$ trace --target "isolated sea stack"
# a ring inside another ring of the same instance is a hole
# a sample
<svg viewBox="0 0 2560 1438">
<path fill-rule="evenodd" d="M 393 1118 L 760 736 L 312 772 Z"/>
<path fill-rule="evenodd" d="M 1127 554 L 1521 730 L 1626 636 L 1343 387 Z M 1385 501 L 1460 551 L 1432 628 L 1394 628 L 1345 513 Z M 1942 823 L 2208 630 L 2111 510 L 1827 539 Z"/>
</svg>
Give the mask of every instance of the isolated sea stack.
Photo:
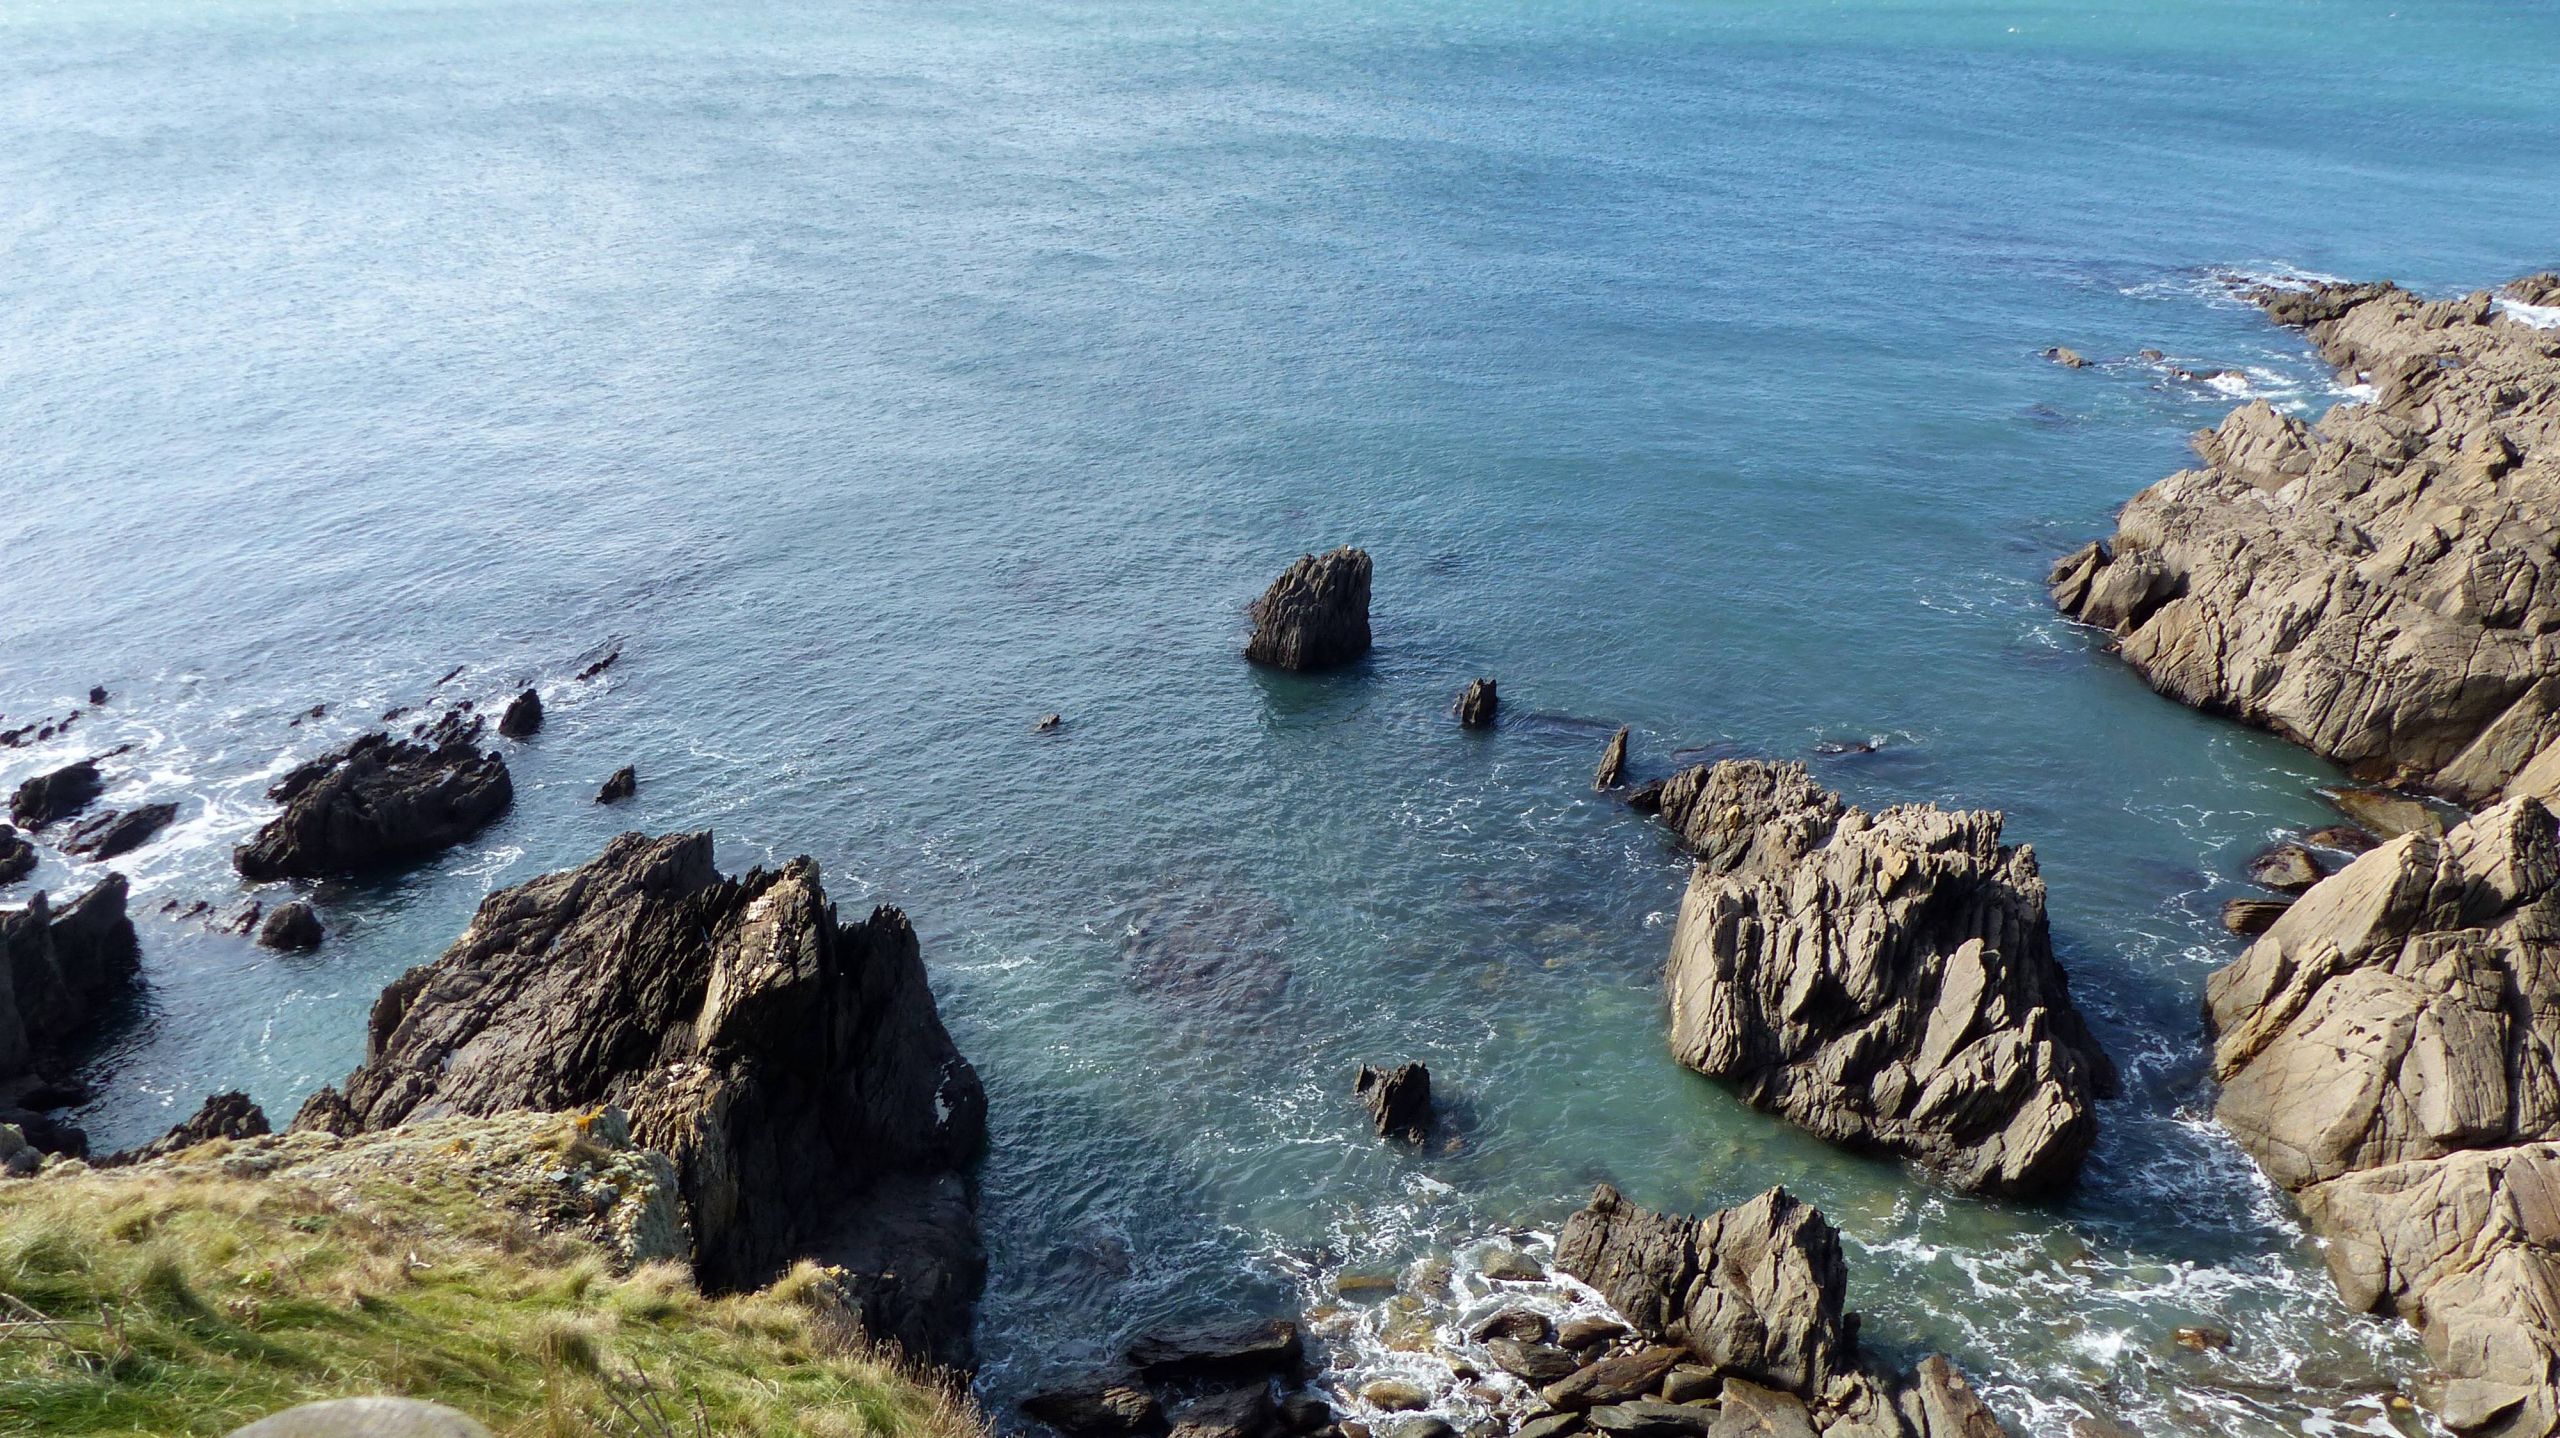
<svg viewBox="0 0 2560 1438">
<path fill-rule="evenodd" d="M 2369 778 L 2424 787 L 2475 804 L 2514 794 L 2560 795 L 2560 335 L 2499 315 L 2488 292 L 2432 303 L 2385 283 L 2260 292 L 2254 296 L 2280 323 L 2305 326 L 2324 359 L 2374 390 L 2372 402 L 2337 406 L 2311 427 L 2255 401 L 2196 439 L 2205 466 L 2171 475 L 2127 504 L 2113 536 L 2063 559 L 2051 574 L 2052 597 L 2067 614 L 2114 632 L 2116 649 L 2165 695 L 2274 730 Z"/>
<path fill-rule="evenodd" d="M 127 909 L 128 885 L 122 875 L 110 873 L 78 899 L 56 910 L 40 892 L 22 909 L 0 911 L 0 1122 L 19 1123 L 38 1146 L 77 1152 L 85 1146 L 77 1132 L 19 1113 L 19 1105 L 46 1075 L 76 1060 L 78 1048 L 93 1036 L 101 1019 L 139 985 L 139 946 Z"/>
<path fill-rule="evenodd" d="M 2560 833 L 2540 800 L 2504 800 L 2443 837 L 2411 832 L 2361 856 L 2315 886 L 2207 987 L 2222 1124 L 2303 1209 L 2348 1303 L 2395 1312 L 2421 1326 L 2427 1351 L 2443 1373 L 2437 1413 L 2454 1430 L 2532 1436 L 2560 1431 L 2560 1038 Z"/>
<path fill-rule="evenodd" d="M 1698 857 L 1673 937 L 1668 973 L 1673 1052 L 1688 1067 L 1737 1082 L 1748 1100 L 1838 1143 L 1910 1157 L 1967 1191 L 2014 1197 L 2043 1193 L 2073 1180 L 2096 1135 L 2096 1100 L 2114 1094 L 2115 1069 L 2088 1031 L 2052 951 L 2042 884 L 2031 849 L 2001 843 L 2002 815 L 1907 804 L 1869 815 L 1814 784 L 1801 764 L 1738 760 L 1687 769 L 1664 784 L 1660 812 Z"/>
<path fill-rule="evenodd" d="M 448 714 L 419 741 L 399 741 L 375 732 L 293 770 L 266 792 L 285 809 L 233 853 L 238 872 L 254 880 L 342 876 L 427 857 L 474 835 L 504 812 L 512 800 L 512 781 L 504 761 L 476 744 L 482 721 Z"/>
<path fill-rule="evenodd" d="M 808 858 L 732 880 L 717 873 L 708 832 L 654 838 L 625 833 L 592 862 L 491 894 L 447 954 L 387 986 L 373 1009 L 366 1060 L 339 1092 L 318 1094 L 294 1127 L 366 1132 L 443 1116 L 615 1106 L 628 1111 L 634 1140 L 674 1158 L 693 1225 L 695 1272 L 714 1291 L 760 1286 L 803 1256 L 844 1267 L 866 1331 L 944 1367 L 966 1366 L 972 1305 L 983 1271 L 968 1164 L 983 1143 L 985 1103 L 978 1079 L 940 1024 L 912 928 L 898 909 L 881 907 L 858 925 L 841 925 Z"/>
<path fill-rule="evenodd" d="M 1364 655 L 1371 646 L 1369 615 L 1372 563 L 1366 551 L 1346 546 L 1322 555 L 1306 555 L 1290 566 L 1252 607 L 1254 630 L 1245 653 L 1251 661 L 1291 670 L 1318 670 L 1348 663 Z"/>
</svg>

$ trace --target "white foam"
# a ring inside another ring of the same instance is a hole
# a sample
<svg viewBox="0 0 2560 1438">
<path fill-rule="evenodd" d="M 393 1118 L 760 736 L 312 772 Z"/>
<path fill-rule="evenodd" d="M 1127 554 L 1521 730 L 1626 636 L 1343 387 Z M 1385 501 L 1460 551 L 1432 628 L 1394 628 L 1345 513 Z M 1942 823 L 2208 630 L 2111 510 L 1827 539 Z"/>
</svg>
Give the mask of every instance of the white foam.
<svg viewBox="0 0 2560 1438">
<path fill-rule="evenodd" d="M 2504 298 L 2495 298 L 2491 304 L 2494 312 L 2518 323 L 2537 329 L 2560 329 L 2560 305 L 2535 305 Z"/>
</svg>

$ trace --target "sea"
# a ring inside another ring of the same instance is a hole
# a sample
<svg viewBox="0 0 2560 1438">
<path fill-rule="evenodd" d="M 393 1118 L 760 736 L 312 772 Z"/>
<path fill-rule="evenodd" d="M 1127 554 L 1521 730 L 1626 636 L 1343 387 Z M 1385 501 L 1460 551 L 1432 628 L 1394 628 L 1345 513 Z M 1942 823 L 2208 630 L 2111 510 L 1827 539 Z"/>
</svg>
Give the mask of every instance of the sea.
<svg viewBox="0 0 2560 1438">
<path fill-rule="evenodd" d="M 215 1089 L 243 1088 L 278 1118 L 357 1063 L 380 986 L 451 943 L 489 890 L 588 859 L 617 831 L 710 830 L 732 870 L 813 855 L 848 914 L 896 903 L 914 919 L 944 1017 L 990 1091 L 978 1392 L 991 1411 L 1149 1327 L 1285 1309 L 1320 1334 L 1328 1392 L 1397 1374 L 1445 1383 L 1482 1254 L 1545 1245 L 1600 1182 L 1652 1207 L 1700 1213 L 1783 1184 L 1841 1228 L 1867 1350 L 1889 1365 L 1949 1353 L 2018 1433 L 2418 1434 L 2426 1360 L 2401 1325 L 2346 1311 L 2292 1210 L 2217 1127 L 2199 994 L 2239 945 L 2217 921 L 2264 844 L 2328 821 L 2333 770 L 2291 745 L 2164 700 L 2046 601 L 2046 569 L 2189 456 L 2189 435 L 2249 398 L 2307 417 L 2358 397 L 2239 292 L 2328 274 L 2455 295 L 2560 264 L 2560 5 L 2469 0 L 1540 0 L 8 0 L 0 45 L 0 728 L 86 711 L 65 735 L 0 753 L 0 785 L 114 746 L 107 805 L 176 801 L 179 820 L 127 857 L 147 985 L 84 1072 L 101 1149 L 147 1140 Z M 2127 1076 L 2080 1186 L 2046 1204 L 1983 1203 L 1808 1137 L 1670 1059 L 1660 976 L 1688 865 L 1655 822 L 1590 787 L 1601 747 L 1628 724 L 1638 778 L 1726 755 L 1801 759 L 1854 803 L 1995 807 L 2040 862 L 2072 991 Z M 513 812 L 443 858 L 360 882 L 251 888 L 227 864 L 280 772 L 406 707 L 532 688 L 550 721 L 512 745 Z M 1291 559 L 1346 543 L 1375 556 L 1374 653 L 1321 676 L 1248 666 L 1246 606 Z M 1421 1151 L 1378 1141 L 1349 1094 L 1360 1063 L 1427 1062 L 1445 1117 Z M 302 894 L 330 931 L 313 954 L 268 953 L 210 920 Z M 1462 731 L 1449 704 L 1469 678 L 1499 680 L 1500 725 Z M 95 880 L 54 851 L 7 902 Z M 591 801 L 629 763 L 633 801 Z"/>
</svg>

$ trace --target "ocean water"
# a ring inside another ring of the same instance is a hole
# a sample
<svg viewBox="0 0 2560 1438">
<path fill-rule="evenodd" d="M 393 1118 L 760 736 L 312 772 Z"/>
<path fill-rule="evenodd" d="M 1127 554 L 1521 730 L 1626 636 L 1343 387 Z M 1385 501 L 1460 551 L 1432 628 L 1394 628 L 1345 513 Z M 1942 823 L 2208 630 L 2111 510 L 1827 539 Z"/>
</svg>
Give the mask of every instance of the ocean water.
<svg viewBox="0 0 2560 1438">
<path fill-rule="evenodd" d="M 0 9 L 0 701 L 8 726 L 114 691 L 62 741 L 0 754 L 0 783 L 120 742 L 110 802 L 179 799 L 179 826 L 131 857 L 150 991 L 93 1067 L 97 1140 L 138 1142 L 229 1085 L 282 1114 L 358 1061 L 371 996 L 452 938 L 487 889 L 586 858 L 618 829 L 712 828 L 731 867 L 812 853 L 846 907 L 896 901 L 918 922 L 946 1017 L 991 1091 L 982 1391 L 991 1404 L 1151 1323 L 1270 1304 L 1316 1309 L 1341 1381 L 1435 1362 L 1388 1346 L 1398 1312 L 1330 1298 L 1336 1274 L 1410 1268 L 1553 1227 L 1603 1178 L 1652 1205 L 1704 1210 L 1783 1182 L 1841 1224 L 1872 1349 L 1954 1354 L 2020 1432 L 2057 1438 L 2090 1412 L 2170 1433 L 2418 1432 L 2385 1406 L 2424 1366 L 2397 1326 L 2344 1313 L 2287 1208 L 2211 1123 L 2197 998 L 2234 946 L 2214 919 L 2259 844 L 2327 817 L 2307 755 L 2160 700 L 2044 603 L 2042 573 L 2246 393 L 2311 413 L 2342 397 L 2299 343 L 2229 296 L 2233 275 L 2323 272 L 2460 292 L 2560 262 L 2560 10 L 2545 5 L 2270 3 L 793 3 L 41 0 Z M 1686 867 L 1650 822 L 1587 790 L 1602 740 L 1632 723 L 1638 768 L 1879 735 L 1878 753 L 1811 761 L 1853 799 L 1999 806 L 2044 863 L 2063 960 L 2129 1081 L 2080 1190 L 2041 1208 L 1973 1203 L 1807 1139 L 1668 1061 L 1657 981 Z M 159 907 L 248 898 L 225 862 L 281 768 L 432 692 L 491 699 L 530 682 L 551 706 L 505 821 L 435 864 L 316 893 L 332 936 L 316 955 L 271 955 Z M 1348 541 L 1377 556 L 1375 655 L 1323 678 L 1246 667 L 1242 608 L 1291 557 Z M 1374 1142 L 1347 1096 L 1355 1063 L 1429 1062 L 1460 1143 L 1416 1156 Z M 1460 733 L 1445 708 L 1465 679 L 1500 677 L 1499 731 Z M 2190 1354 L 2169 1337 L 2193 1322 L 2230 1328 L 2228 1352 Z M 622 763 L 642 774 L 634 803 L 588 802 Z M 2221 382 L 2185 382 L 2129 357 L 2145 346 Z M 51 854 L 33 886 L 85 883 Z"/>
</svg>

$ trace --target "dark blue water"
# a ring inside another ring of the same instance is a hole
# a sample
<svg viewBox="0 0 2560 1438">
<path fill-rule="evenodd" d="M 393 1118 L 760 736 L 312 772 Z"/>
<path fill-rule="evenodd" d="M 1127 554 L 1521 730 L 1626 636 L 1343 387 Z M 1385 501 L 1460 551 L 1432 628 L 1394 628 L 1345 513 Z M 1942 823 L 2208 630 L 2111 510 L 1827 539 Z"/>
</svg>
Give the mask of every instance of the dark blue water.
<svg viewBox="0 0 2560 1438">
<path fill-rule="evenodd" d="M 985 1392 L 1002 1402 L 1045 1364 L 1171 1315 L 1324 1295 L 1336 1270 L 1396 1266 L 1563 1214 L 1603 1176 L 1656 1205 L 1709 1207 L 1784 1181 L 1842 1223 L 1876 1347 L 1954 1352 L 2024 1431 L 2115 1412 L 2157 1431 L 2390 1432 L 2381 1397 L 2422 1370 L 2397 1329 L 2342 1314 L 2299 1228 L 2206 1118 L 2197 993 L 2233 948 L 2212 917 L 2259 843 L 2323 815 L 2311 760 L 2157 699 L 2045 607 L 2040 577 L 2243 393 L 2312 411 L 2338 398 L 2298 343 L 2227 297 L 2225 274 L 2299 268 L 2459 291 L 2560 262 L 2560 11 L 2541 5 L 2204 4 L 309 4 L 72 0 L 0 12 L 0 710 L 12 725 L 106 683 L 116 699 L 50 748 L 0 753 L 0 782 L 126 739 L 114 800 L 181 799 L 182 826 L 125 862 L 143 906 L 246 898 L 225 863 L 272 775 L 466 664 L 455 693 L 542 685 L 553 724 L 516 753 L 517 809 L 479 841 L 402 879 L 319 890 L 329 946 L 288 958 L 156 913 L 143 923 L 151 998 L 97 1068 L 101 1141 L 142 1139 L 222 1085 L 282 1110 L 356 1061 L 372 994 L 451 939 L 487 888 L 586 858 L 616 829 L 711 826 L 733 867 L 811 852 L 848 906 L 893 899 L 918 920 L 947 1016 L 992 1090 Z M 1602 738 L 1624 721 L 1651 772 L 1688 750 L 1803 755 L 1822 738 L 1886 736 L 1880 754 L 1816 762 L 1852 798 L 1997 805 L 2042 858 L 2074 987 L 2130 1076 L 2083 1191 L 2048 1210 L 1974 1205 L 1809 1142 L 1668 1062 L 1655 986 L 1685 868 L 1647 822 L 1586 791 Z M 1297 552 L 1344 541 L 1376 554 L 1378 652 L 1356 671 L 1310 680 L 1245 667 L 1241 607 Z M 1456 1101 L 1464 1148 L 1412 1159 L 1368 1140 L 1345 1096 L 1354 1063 L 1424 1058 Z M 1326 1313 L 1345 1375 L 1430 1363 L 1376 1343 L 1392 1316 Z M 1499 675 L 1508 718 L 1490 737 L 1457 732 L 1443 710 L 1474 674 Z M 2142 346 L 2246 381 L 2188 385 L 2128 357 Z M 2201 1320 L 2239 1335 L 2230 1354 L 2188 1355 L 2167 1334 Z M 618 811 L 587 800 L 626 761 L 643 788 Z M 625 658 L 594 685 L 568 676 L 617 643 Z M 2101 361 L 2072 373 L 2036 357 L 2059 342 Z"/>
</svg>

